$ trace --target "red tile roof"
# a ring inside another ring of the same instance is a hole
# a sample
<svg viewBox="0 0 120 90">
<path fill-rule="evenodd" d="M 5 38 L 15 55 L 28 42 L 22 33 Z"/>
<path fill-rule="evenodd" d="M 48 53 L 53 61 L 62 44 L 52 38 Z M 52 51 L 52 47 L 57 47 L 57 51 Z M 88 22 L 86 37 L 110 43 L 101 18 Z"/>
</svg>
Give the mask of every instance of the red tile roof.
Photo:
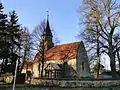
<svg viewBox="0 0 120 90">
<path fill-rule="evenodd" d="M 65 44 L 55 46 L 47 51 L 45 55 L 45 59 L 46 61 L 51 60 L 68 60 L 75 59 L 77 55 L 78 48 L 80 44 L 80 42 L 75 42 L 71 43 Z M 35 56 L 35 61 L 39 61 L 40 59 L 40 53 L 37 53 L 36 58 Z"/>
</svg>

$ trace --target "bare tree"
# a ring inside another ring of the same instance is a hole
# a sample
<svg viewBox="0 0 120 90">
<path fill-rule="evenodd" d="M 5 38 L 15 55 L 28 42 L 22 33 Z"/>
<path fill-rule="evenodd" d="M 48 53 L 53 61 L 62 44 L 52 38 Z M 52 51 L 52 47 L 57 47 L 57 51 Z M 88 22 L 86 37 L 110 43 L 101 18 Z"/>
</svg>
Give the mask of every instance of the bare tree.
<svg viewBox="0 0 120 90">
<path fill-rule="evenodd" d="M 29 31 L 27 27 L 23 27 L 22 31 L 21 42 L 22 46 L 21 53 L 21 58 L 22 56 L 21 60 L 22 64 L 21 69 L 22 72 L 23 66 L 25 63 L 26 62 L 30 62 L 28 61 L 33 59 L 33 57 L 32 52 L 33 54 L 32 49 L 32 44 L 31 37 Z"/>
<path fill-rule="evenodd" d="M 116 51 L 120 49 L 120 46 L 117 45 L 120 43 L 120 38 L 116 43 L 115 40 L 115 34 L 117 34 L 117 30 L 119 29 L 120 25 L 120 20 L 119 22 L 120 16 L 120 4 L 117 3 L 117 0 L 98 0 L 100 1 L 96 0 L 83 0 L 83 7 L 85 7 L 81 10 L 84 16 L 85 16 L 84 21 L 83 21 L 86 26 L 86 30 L 83 32 L 87 31 L 85 39 L 90 43 L 95 44 L 93 43 L 99 42 L 99 48 L 101 48 L 101 53 L 105 53 L 109 56 L 110 60 L 110 62 L 111 70 L 113 78 L 117 78 L 116 68 L 114 67 L 116 67 L 115 63 L 115 59 Z M 96 39 L 99 34 L 99 39 L 100 40 L 96 41 Z M 87 36 L 88 34 L 90 37 Z M 96 29 L 98 28 L 98 30 Z M 95 38 L 95 42 L 94 40 Z M 96 27 L 97 25 L 97 28 Z M 92 37 L 94 38 L 91 38 Z M 116 47 L 117 46 L 119 47 Z"/>
</svg>

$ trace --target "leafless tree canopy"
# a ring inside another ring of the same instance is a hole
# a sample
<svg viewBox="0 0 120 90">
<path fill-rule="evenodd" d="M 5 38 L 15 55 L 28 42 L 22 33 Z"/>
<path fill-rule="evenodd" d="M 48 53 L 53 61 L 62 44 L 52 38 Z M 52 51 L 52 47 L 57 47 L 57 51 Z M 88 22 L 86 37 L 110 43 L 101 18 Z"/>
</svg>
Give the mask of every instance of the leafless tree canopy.
<svg viewBox="0 0 120 90">
<path fill-rule="evenodd" d="M 83 4 L 81 9 L 80 7 L 80 11 L 79 13 L 83 15 L 84 19 L 83 20 L 84 25 L 86 26 L 84 31 L 82 32 L 82 36 L 85 41 L 90 44 L 89 45 L 90 49 L 95 49 L 92 47 L 96 47 L 97 38 L 99 35 L 99 46 L 101 53 L 105 53 L 109 56 L 110 60 L 110 64 L 113 77 L 115 76 L 115 58 L 117 50 L 119 53 L 120 49 L 120 31 L 119 33 L 120 25 L 120 5 L 117 0 L 83 0 Z"/>
</svg>

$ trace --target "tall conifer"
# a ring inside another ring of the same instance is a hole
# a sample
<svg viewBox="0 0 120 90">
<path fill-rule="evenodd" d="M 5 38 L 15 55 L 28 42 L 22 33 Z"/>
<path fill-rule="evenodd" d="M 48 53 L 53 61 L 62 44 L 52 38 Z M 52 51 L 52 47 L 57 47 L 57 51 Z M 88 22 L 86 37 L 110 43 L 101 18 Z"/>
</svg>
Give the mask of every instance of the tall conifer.
<svg viewBox="0 0 120 90">
<path fill-rule="evenodd" d="M 5 73 L 5 69 L 8 62 L 9 52 L 10 54 L 9 49 L 9 43 L 7 41 L 7 33 L 6 29 L 7 25 L 6 27 L 7 23 L 7 16 L 8 15 L 4 14 L 3 10 L 4 8 L 1 2 L 0 5 L 0 60 L 2 60 L 2 62 L 1 73 Z"/>
<path fill-rule="evenodd" d="M 6 30 L 7 16 L 7 15 L 3 13 L 3 10 L 4 8 L 1 2 L 0 4 L 0 58 L 2 58 L 2 59 L 6 57 L 7 55 L 7 51 L 8 53 L 7 48 L 7 44 L 6 46 L 7 42 L 6 44 L 7 40 L 6 42 L 7 36 L 6 38 L 7 34 L 6 36 L 7 33 Z"/>
<path fill-rule="evenodd" d="M 18 23 L 18 17 L 15 11 L 13 11 L 9 13 L 9 19 L 10 17 L 7 28 L 7 32 L 9 37 L 10 49 L 10 63 L 12 68 L 12 72 L 14 73 L 16 62 L 16 60 L 20 58 L 20 54 L 21 44 L 21 36 L 22 30 L 21 32 L 20 25 Z"/>
</svg>

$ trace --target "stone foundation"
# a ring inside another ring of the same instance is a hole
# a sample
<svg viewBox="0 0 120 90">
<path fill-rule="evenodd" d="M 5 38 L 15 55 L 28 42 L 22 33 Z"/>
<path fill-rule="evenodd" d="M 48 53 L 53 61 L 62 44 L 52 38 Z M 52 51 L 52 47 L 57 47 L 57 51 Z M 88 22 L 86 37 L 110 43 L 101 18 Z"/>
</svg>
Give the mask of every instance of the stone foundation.
<svg viewBox="0 0 120 90">
<path fill-rule="evenodd" d="M 73 88 L 80 87 L 107 87 L 116 86 L 120 86 L 120 80 L 106 80 L 92 81 L 86 81 L 88 80 L 84 81 L 79 81 L 75 80 L 77 81 L 73 80 L 68 81 L 66 80 L 32 80 L 31 83 L 31 85 L 46 86 L 52 86 L 67 87 L 71 87 L 69 88 L 75 87 Z"/>
</svg>

